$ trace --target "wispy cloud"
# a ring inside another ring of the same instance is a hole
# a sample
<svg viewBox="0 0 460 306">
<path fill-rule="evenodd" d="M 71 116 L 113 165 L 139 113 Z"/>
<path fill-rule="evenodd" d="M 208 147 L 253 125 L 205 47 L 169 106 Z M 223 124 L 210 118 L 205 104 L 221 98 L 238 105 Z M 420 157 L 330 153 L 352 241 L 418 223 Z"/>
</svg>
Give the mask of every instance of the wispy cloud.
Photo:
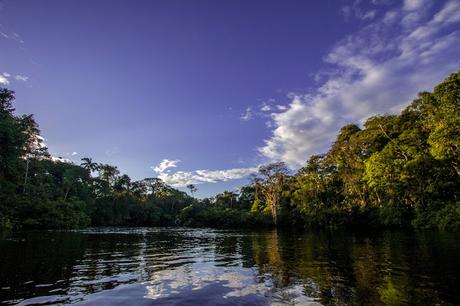
<svg viewBox="0 0 460 306">
<path fill-rule="evenodd" d="M 29 78 L 28 76 L 18 74 L 13 77 L 10 73 L 6 72 L 4 72 L 0 74 L 0 84 L 3 85 L 8 85 L 10 84 L 10 80 L 14 80 L 18 81 L 27 82 Z"/>
<path fill-rule="evenodd" d="M 189 184 L 215 183 L 238 179 L 246 177 L 258 171 L 258 167 L 244 168 L 238 168 L 222 170 L 206 170 L 184 171 L 177 171 L 172 173 L 166 170 L 168 169 L 177 167 L 178 160 L 171 160 L 165 159 L 155 167 L 151 167 L 154 171 L 158 173 L 158 177 L 167 184 L 174 187 L 184 187 Z"/>
<path fill-rule="evenodd" d="M 404 3 L 399 9 L 380 13 L 378 17 L 358 32 L 340 41 L 324 59 L 329 71 L 334 71 L 315 91 L 301 95 L 294 95 L 290 104 L 285 111 L 271 114 L 273 119 L 272 135 L 259 150 L 266 157 L 271 160 L 282 160 L 294 167 L 303 164 L 310 155 L 326 151 L 341 126 L 348 123 L 361 123 L 370 115 L 398 112 L 414 98 L 419 91 L 430 89 L 450 73 L 458 69 L 460 44 L 460 30 L 457 25 L 460 20 L 460 2 L 453 0 L 444 2 L 439 11 L 432 13 L 427 12 L 425 2 L 412 0 Z M 406 18 L 415 12 L 417 17 L 408 22 Z"/>
<path fill-rule="evenodd" d="M 271 117 L 272 116 L 272 112 L 282 111 L 288 108 L 284 105 L 276 104 L 276 103 L 275 99 L 271 98 L 257 105 L 247 107 L 243 113 L 240 117 L 241 122 L 242 121 L 248 121 L 253 119 L 260 118 L 266 119 Z"/>
<path fill-rule="evenodd" d="M 1 30 L 0 31 L 0 36 L 6 39 L 9 39 L 10 38 L 8 34 L 7 34 Z"/>
<path fill-rule="evenodd" d="M 18 33 L 9 31 L 3 24 L 0 24 L 0 38 L 4 38 L 5 39 L 14 41 L 22 45 L 25 43 L 24 41 Z M 1 11 L 1 7 L 0 9 Z"/>
<path fill-rule="evenodd" d="M 121 151 L 119 147 L 115 146 L 115 147 L 110 148 L 106 150 L 105 151 L 105 155 L 110 158 L 119 154 Z"/>
<path fill-rule="evenodd" d="M 248 121 L 252 119 L 253 118 L 253 114 L 252 109 L 251 107 L 247 107 L 244 112 L 240 117 L 240 120 L 243 121 Z"/>
<path fill-rule="evenodd" d="M 353 0 L 342 6 L 341 11 L 343 15 L 347 18 L 354 17 L 363 20 L 371 20 L 375 18 L 377 12 L 375 9 L 371 10 L 363 10 L 361 7 L 361 0 Z"/>
<path fill-rule="evenodd" d="M 264 102 L 260 109 L 262 112 L 268 112 L 272 110 L 271 106 L 265 103 Z"/>
<path fill-rule="evenodd" d="M 29 77 L 28 76 L 20 75 L 15 75 L 15 76 L 14 78 L 19 81 L 24 81 L 24 82 L 28 81 Z"/>
<path fill-rule="evenodd" d="M 171 168 L 175 168 L 180 161 L 181 160 L 175 160 L 163 159 L 157 166 L 153 167 L 151 167 L 155 172 L 160 173 L 164 172 L 166 169 Z"/>
<path fill-rule="evenodd" d="M 406 10 L 410 11 L 414 10 L 421 9 L 423 5 L 424 5 L 428 2 L 425 0 L 405 0 L 403 5 L 403 9 Z"/>
</svg>

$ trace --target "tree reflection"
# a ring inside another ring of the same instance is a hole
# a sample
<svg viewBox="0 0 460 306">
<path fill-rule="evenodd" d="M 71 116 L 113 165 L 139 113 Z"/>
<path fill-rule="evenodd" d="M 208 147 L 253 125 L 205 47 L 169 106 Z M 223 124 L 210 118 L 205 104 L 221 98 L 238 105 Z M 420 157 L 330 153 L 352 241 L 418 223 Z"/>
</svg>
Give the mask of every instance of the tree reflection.
<svg viewBox="0 0 460 306">
<path fill-rule="evenodd" d="M 307 304 L 315 300 L 324 305 L 344 305 L 459 304 L 457 279 L 459 270 L 460 242 L 459 234 L 391 232 L 301 232 L 271 231 L 257 232 L 223 231 L 204 229 L 168 229 L 121 229 L 72 233 L 35 233 L 0 242 L 0 288 L 12 288 L 0 291 L 1 300 L 12 300 L 37 296 L 58 295 L 79 299 L 89 294 L 115 288 L 122 284 L 134 285 L 112 294 L 139 294 L 153 301 L 167 301 L 171 299 L 183 299 L 188 302 L 192 296 L 201 299 L 200 294 L 205 294 L 217 304 L 231 301 L 284 304 Z M 108 290 L 103 297 L 108 299 L 112 291 Z"/>
<path fill-rule="evenodd" d="M 421 241 L 409 235 L 386 232 L 368 236 L 339 233 L 313 233 L 299 234 L 285 233 L 273 231 L 267 234 L 252 235 L 252 248 L 255 265 L 258 269 L 259 278 L 263 279 L 270 278 L 276 288 L 281 288 L 296 284 L 302 284 L 304 295 L 317 298 L 324 305 L 345 305 L 352 304 L 375 305 L 398 305 L 416 301 L 420 302 L 427 301 L 434 304 L 442 302 L 433 286 L 433 282 L 425 287 L 417 286 L 418 279 L 423 276 L 424 268 L 418 261 L 411 248 L 416 247 Z M 427 250 L 437 249 L 432 244 Z M 433 258 L 425 253 L 421 257 Z"/>
</svg>

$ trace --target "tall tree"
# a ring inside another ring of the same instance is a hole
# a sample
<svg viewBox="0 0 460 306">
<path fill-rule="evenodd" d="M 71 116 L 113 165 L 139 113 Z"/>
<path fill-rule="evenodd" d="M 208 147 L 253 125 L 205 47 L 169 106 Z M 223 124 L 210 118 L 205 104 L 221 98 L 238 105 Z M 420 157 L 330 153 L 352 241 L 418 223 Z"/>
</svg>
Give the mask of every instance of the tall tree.
<svg viewBox="0 0 460 306">
<path fill-rule="evenodd" d="M 187 187 L 187 190 L 188 188 L 192 196 L 194 196 L 194 193 L 198 190 L 196 186 L 193 184 L 189 184 L 185 187 Z"/>
<path fill-rule="evenodd" d="M 110 185 L 112 185 L 115 181 L 116 178 L 120 173 L 116 166 L 114 166 L 106 164 L 99 164 L 98 166 L 100 173 L 100 178 L 106 182 Z"/>
<path fill-rule="evenodd" d="M 82 158 L 82 163 L 79 165 L 81 166 L 86 170 L 87 170 L 89 174 L 93 172 L 98 170 L 99 168 L 99 164 L 92 161 L 92 158 L 84 157 L 86 158 Z"/>
<path fill-rule="evenodd" d="M 255 187 L 261 194 L 264 198 L 267 206 L 272 216 L 274 224 L 278 224 L 278 218 L 280 199 L 282 195 L 283 189 L 288 177 L 288 170 L 286 164 L 283 162 L 276 162 L 270 164 L 259 167 L 258 175 L 253 178 Z"/>
</svg>

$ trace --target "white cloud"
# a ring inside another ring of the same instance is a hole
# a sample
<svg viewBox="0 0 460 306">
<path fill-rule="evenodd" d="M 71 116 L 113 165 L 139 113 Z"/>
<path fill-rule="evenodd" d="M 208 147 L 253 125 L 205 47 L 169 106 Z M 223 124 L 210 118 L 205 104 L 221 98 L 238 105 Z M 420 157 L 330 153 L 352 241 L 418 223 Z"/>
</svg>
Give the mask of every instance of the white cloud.
<svg viewBox="0 0 460 306">
<path fill-rule="evenodd" d="M 260 109 L 262 112 L 267 112 L 271 110 L 271 109 L 270 105 L 266 104 L 263 104 Z"/>
<path fill-rule="evenodd" d="M 24 41 L 18 33 L 9 31 L 6 27 L 1 24 L 0 25 L 0 37 L 2 37 L 5 39 L 12 40 L 18 43 L 22 44 L 26 43 Z M 1 6 L 0 8 L 1 11 Z M 0 4 L 1 5 L 1 2 Z"/>
<path fill-rule="evenodd" d="M 287 108 L 287 106 L 283 105 L 276 105 L 276 108 L 280 111 L 285 111 Z"/>
<path fill-rule="evenodd" d="M 54 156 L 51 156 L 51 160 L 55 162 L 68 163 L 72 163 L 72 161 L 66 158 Z"/>
<path fill-rule="evenodd" d="M 452 23 L 459 22 L 460 20 L 460 3 L 459 1 L 451 0 L 437 13 L 436 14 L 433 19 L 430 23 L 433 24 L 433 23 L 437 24 L 442 23 Z"/>
<path fill-rule="evenodd" d="M 163 159 L 157 166 L 153 167 L 151 167 L 155 172 L 160 173 L 164 172 L 165 170 L 169 168 L 173 168 L 177 167 L 177 163 L 181 162 L 179 161 L 181 160 L 173 160 Z"/>
<path fill-rule="evenodd" d="M 240 116 L 240 120 L 243 121 L 248 121 L 252 119 L 253 117 L 252 109 L 251 107 L 247 107 L 244 113 Z"/>
<path fill-rule="evenodd" d="M 256 167 L 252 167 L 250 168 L 238 168 L 223 170 L 197 170 L 196 173 L 199 179 L 206 182 L 213 182 L 233 180 L 242 178 L 254 173 L 259 169 Z"/>
<path fill-rule="evenodd" d="M 365 12 L 362 16 L 361 19 L 366 20 L 370 20 L 375 18 L 377 12 L 376 10 L 372 10 L 372 11 Z"/>
<path fill-rule="evenodd" d="M 271 160 L 282 160 L 295 167 L 304 163 L 310 155 L 326 151 L 342 125 L 350 123 L 361 123 L 371 115 L 398 112 L 413 99 L 419 91 L 429 90 L 449 74 L 458 69 L 458 50 L 460 50 L 460 29 L 449 26 L 460 21 L 460 1 L 448 1 L 438 12 L 412 23 L 403 24 L 404 17 L 411 13 L 408 8 L 420 7 L 419 2 L 405 3 L 404 7 L 396 11 L 388 12 L 363 28 L 358 32 L 345 38 L 335 46 L 324 60 L 332 66 L 335 73 L 311 93 L 302 95 L 293 95 L 291 103 L 285 111 L 272 114 L 274 128 L 271 136 L 259 150 L 266 157 Z M 396 25 L 400 31 L 395 33 Z"/>
<path fill-rule="evenodd" d="M 74 152 L 71 153 L 71 157 L 72 156 L 78 155 L 78 153 L 74 151 Z"/>
<path fill-rule="evenodd" d="M 398 12 L 394 11 L 389 11 L 385 13 L 383 20 L 384 23 L 388 25 L 396 21 L 398 17 Z"/>
<path fill-rule="evenodd" d="M 29 78 L 29 77 L 22 75 L 17 75 L 16 74 L 15 79 L 19 81 L 23 81 L 26 82 Z"/>
<path fill-rule="evenodd" d="M 174 187 L 184 187 L 189 184 L 215 183 L 244 178 L 258 171 L 258 167 L 243 168 L 239 168 L 223 170 L 207 170 L 185 171 L 178 171 L 171 173 L 165 171 L 169 168 L 175 168 L 180 160 L 172 160 L 164 159 L 160 164 L 151 168 L 158 173 L 158 177 L 167 184 Z"/>
<path fill-rule="evenodd" d="M 10 80 L 8 79 L 12 78 L 12 76 L 11 74 L 7 72 L 4 72 L 0 74 L 0 84 L 3 85 L 8 85 L 10 84 Z M 15 75 L 13 78 L 13 79 L 18 81 L 22 81 L 26 82 L 29 78 L 27 76 L 21 75 Z"/>
<path fill-rule="evenodd" d="M 349 4 L 345 5 L 341 7 L 341 11 L 345 18 L 355 17 L 356 18 L 364 21 L 373 19 L 376 17 L 377 11 L 375 10 L 364 11 L 361 7 L 361 0 L 353 0 L 355 1 L 350 1 Z M 378 3 L 373 3 L 376 4 Z"/>
<path fill-rule="evenodd" d="M 405 0 L 404 3 L 403 8 L 404 10 L 408 10 L 410 11 L 419 9 L 427 2 L 424 0 Z"/>
<path fill-rule="evenodd" d="M 271 117 L 272 116 L 270 112 L 275 111 L 280 111 L 286 109 L 286 107 L 282 105 L 278 105 L 274 104 L 276 103 L 275 99 L 271 98 L 267 99 L 267 100 L 256 106 L 250 106 L 246 108 L 244 113 L 240 116 L 240 120 L 243 121 L 247 121 L 258 118 L 266 119 Z"/>
<path fill-rule="evenodd" d="M 0 85 L 9 85 L 10 82 L 9 81 L 7 76 L 5 76 L 5 72 L 4 74 L 0 74 Z"/>
</svg>

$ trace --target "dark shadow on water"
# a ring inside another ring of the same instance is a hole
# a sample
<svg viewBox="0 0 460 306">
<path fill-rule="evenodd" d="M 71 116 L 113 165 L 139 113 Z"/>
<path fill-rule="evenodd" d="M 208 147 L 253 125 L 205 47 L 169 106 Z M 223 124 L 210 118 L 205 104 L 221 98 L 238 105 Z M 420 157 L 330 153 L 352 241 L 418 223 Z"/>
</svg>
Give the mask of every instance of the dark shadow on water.
<svg viewBox="0 0 460 306">
<path fill-rule="evenodd" d="M 71 232 L 58 232 L 48 231 L 11 233 L 0 238 L 0 305 L 83 303 L 94 305 L 126 305 L 127 300 L 137 305 L 206 305 L 289 304 L 306 304 L 315 301 L 325 305 L 402 305 L 407 304 L 430 305 L 459 305 L 460 233 L 396 231 L 327 231 L 321 232 L 265 231 L 261 232 L 202 229 L 170 228 L 105 228 Z"/>
</svg>

